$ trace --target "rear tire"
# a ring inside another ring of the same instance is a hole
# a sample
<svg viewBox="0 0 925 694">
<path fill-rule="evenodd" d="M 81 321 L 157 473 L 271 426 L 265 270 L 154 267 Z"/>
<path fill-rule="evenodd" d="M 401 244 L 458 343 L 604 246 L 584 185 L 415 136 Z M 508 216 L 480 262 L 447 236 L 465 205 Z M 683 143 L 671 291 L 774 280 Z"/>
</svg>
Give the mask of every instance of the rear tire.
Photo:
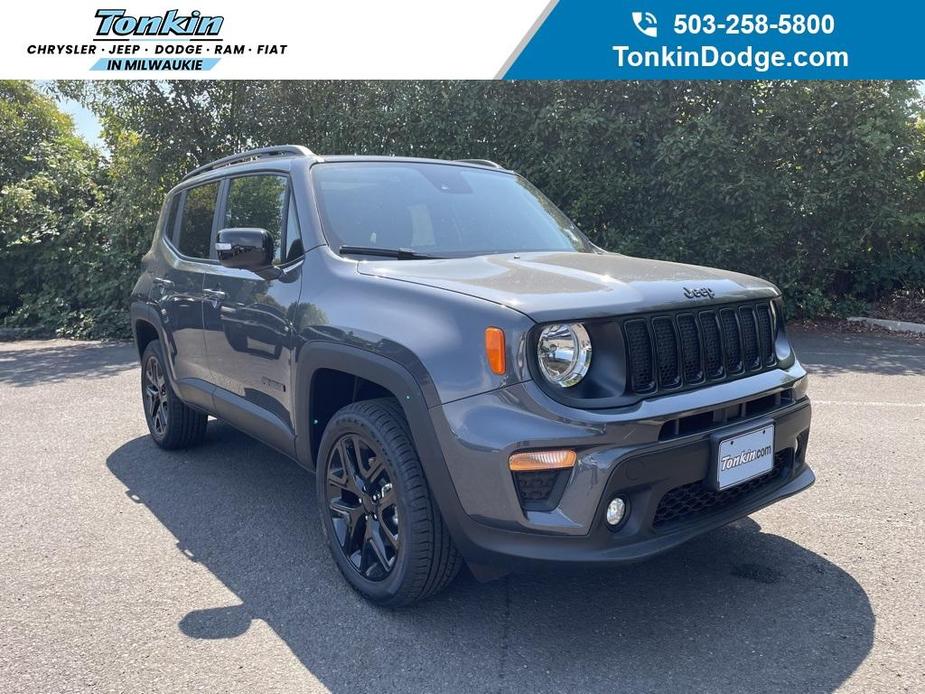
<svg viewBox="0 0 925 694">
<path fill-rule="evenodd" d="M 141 387 L 145 418 L 152 438 L 159 447 L 170 450 L 185 448 L 198 444 L 204 439 L 207 423 L 207 415 L 192 409 L 180 400 L 173 390 L 168 379 L 162 350 L 159 340 L 153 340 L 147 345 L 142 356 Z"/>
<path fill-rule="evenodd" d="M 370 601 L 389 607 L 404 606 L 433 595 L 448 585 L 459 571 L 462 561 L 430 493 L 406 420 L 396 401 L 386 398 L 349 404 L 334 414 L 323 433 L 316 469 L 317 498 L 326 541 L 337 566 L 350 585 Z"/>
</svg>

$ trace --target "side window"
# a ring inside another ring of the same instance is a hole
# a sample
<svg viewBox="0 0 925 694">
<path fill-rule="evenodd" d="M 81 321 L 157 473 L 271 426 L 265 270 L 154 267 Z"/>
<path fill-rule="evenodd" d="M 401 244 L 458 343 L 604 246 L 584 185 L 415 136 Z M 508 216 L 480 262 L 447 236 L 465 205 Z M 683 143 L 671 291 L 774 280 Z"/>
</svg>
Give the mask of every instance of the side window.
<svg viewBox="0 0 925 694">
<path fill-rule="evenodd" d="M 287 187 L 287 178 L 283 176 L 267 175 L 255 175 L 232 178 L 229 183 L 223 228 L 238 227 L 249 227 L 262 228 L 269 232 L 274 241 L 274 263 L 282 262 L 282 243 Z"/>
<path fill-rule="evenodd" d="M 287 262 L 295 259 L 305 254 L 296 207 L 292 195 L 290 195 L 287 217 L 286 242 L 286 252 L 284 257 Z"/>
<path fill-rule="evenodd" d="M 162 233 L 164 237 L 173 241 L 173 236 L 175 229 L 177 216 L 179 208 L 179 203 L 181 195 L 177 194 L 170 199 L 166 212 L 162 229 Z"/>
<path fill-rule="evenodd" d="M 211 235 L 219 183 L 215 182 L 189 189 L 185 196 L 177 246 L 184 255 L 197 258 L 210 258 Z"/>
</svg>

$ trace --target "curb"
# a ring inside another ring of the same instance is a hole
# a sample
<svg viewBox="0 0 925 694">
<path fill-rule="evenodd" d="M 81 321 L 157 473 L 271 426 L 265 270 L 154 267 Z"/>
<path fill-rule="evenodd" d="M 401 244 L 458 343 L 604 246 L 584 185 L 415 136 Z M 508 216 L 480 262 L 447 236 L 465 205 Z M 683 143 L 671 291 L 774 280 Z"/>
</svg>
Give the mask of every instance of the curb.
<svg viewBox="0 0 925 694">
<path fill-rule="evenodd" d="M 14 341 L 30 337 L 30 330 L 27 328 L 0 328 L 0 342 Z"/>
<path fill-rule="evenodd" d="M 914 333 L 918 334 L 925 335 L 925 324 L 903 321 L 870 318 L 868 317 L 848 317 L 847 320 L 851 322 L 858 322 L 896 332 Z"/>
</svg>

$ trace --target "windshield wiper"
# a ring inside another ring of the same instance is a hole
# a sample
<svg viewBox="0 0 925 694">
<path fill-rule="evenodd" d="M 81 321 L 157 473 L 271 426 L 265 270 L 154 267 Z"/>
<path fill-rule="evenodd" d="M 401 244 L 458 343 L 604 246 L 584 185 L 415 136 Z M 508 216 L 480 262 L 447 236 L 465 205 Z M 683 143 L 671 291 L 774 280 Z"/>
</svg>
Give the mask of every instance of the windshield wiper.
<svg viewBox="0 0 925 694">
<path fill-rule="evenodd" d="M 350 245 L 341 245 L 338 250 L 339 255 L 365 255 L 392 258 L 401 260 L 418 259 L 441 259 L 441 257 L 417 252 L 408 248 L 393 249 L 377 247 L 370 247 Z"/>
</svg>

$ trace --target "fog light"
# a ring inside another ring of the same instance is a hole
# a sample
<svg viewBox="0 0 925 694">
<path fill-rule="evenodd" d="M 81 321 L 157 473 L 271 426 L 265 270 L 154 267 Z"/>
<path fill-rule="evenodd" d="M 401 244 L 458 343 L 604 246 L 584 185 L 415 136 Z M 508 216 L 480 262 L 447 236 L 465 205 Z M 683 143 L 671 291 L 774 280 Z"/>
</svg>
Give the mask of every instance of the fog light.
<svg viewBox="0 0 925 694">
<path fill-rule="evenodd" d="M 607 507 L 606 514 L 606 520 L 609 525 L 616 526 L 622 521 L 625 513 L 626 507 L 625 501 L 619 496 L 611 500 Z"/>
</svg>

